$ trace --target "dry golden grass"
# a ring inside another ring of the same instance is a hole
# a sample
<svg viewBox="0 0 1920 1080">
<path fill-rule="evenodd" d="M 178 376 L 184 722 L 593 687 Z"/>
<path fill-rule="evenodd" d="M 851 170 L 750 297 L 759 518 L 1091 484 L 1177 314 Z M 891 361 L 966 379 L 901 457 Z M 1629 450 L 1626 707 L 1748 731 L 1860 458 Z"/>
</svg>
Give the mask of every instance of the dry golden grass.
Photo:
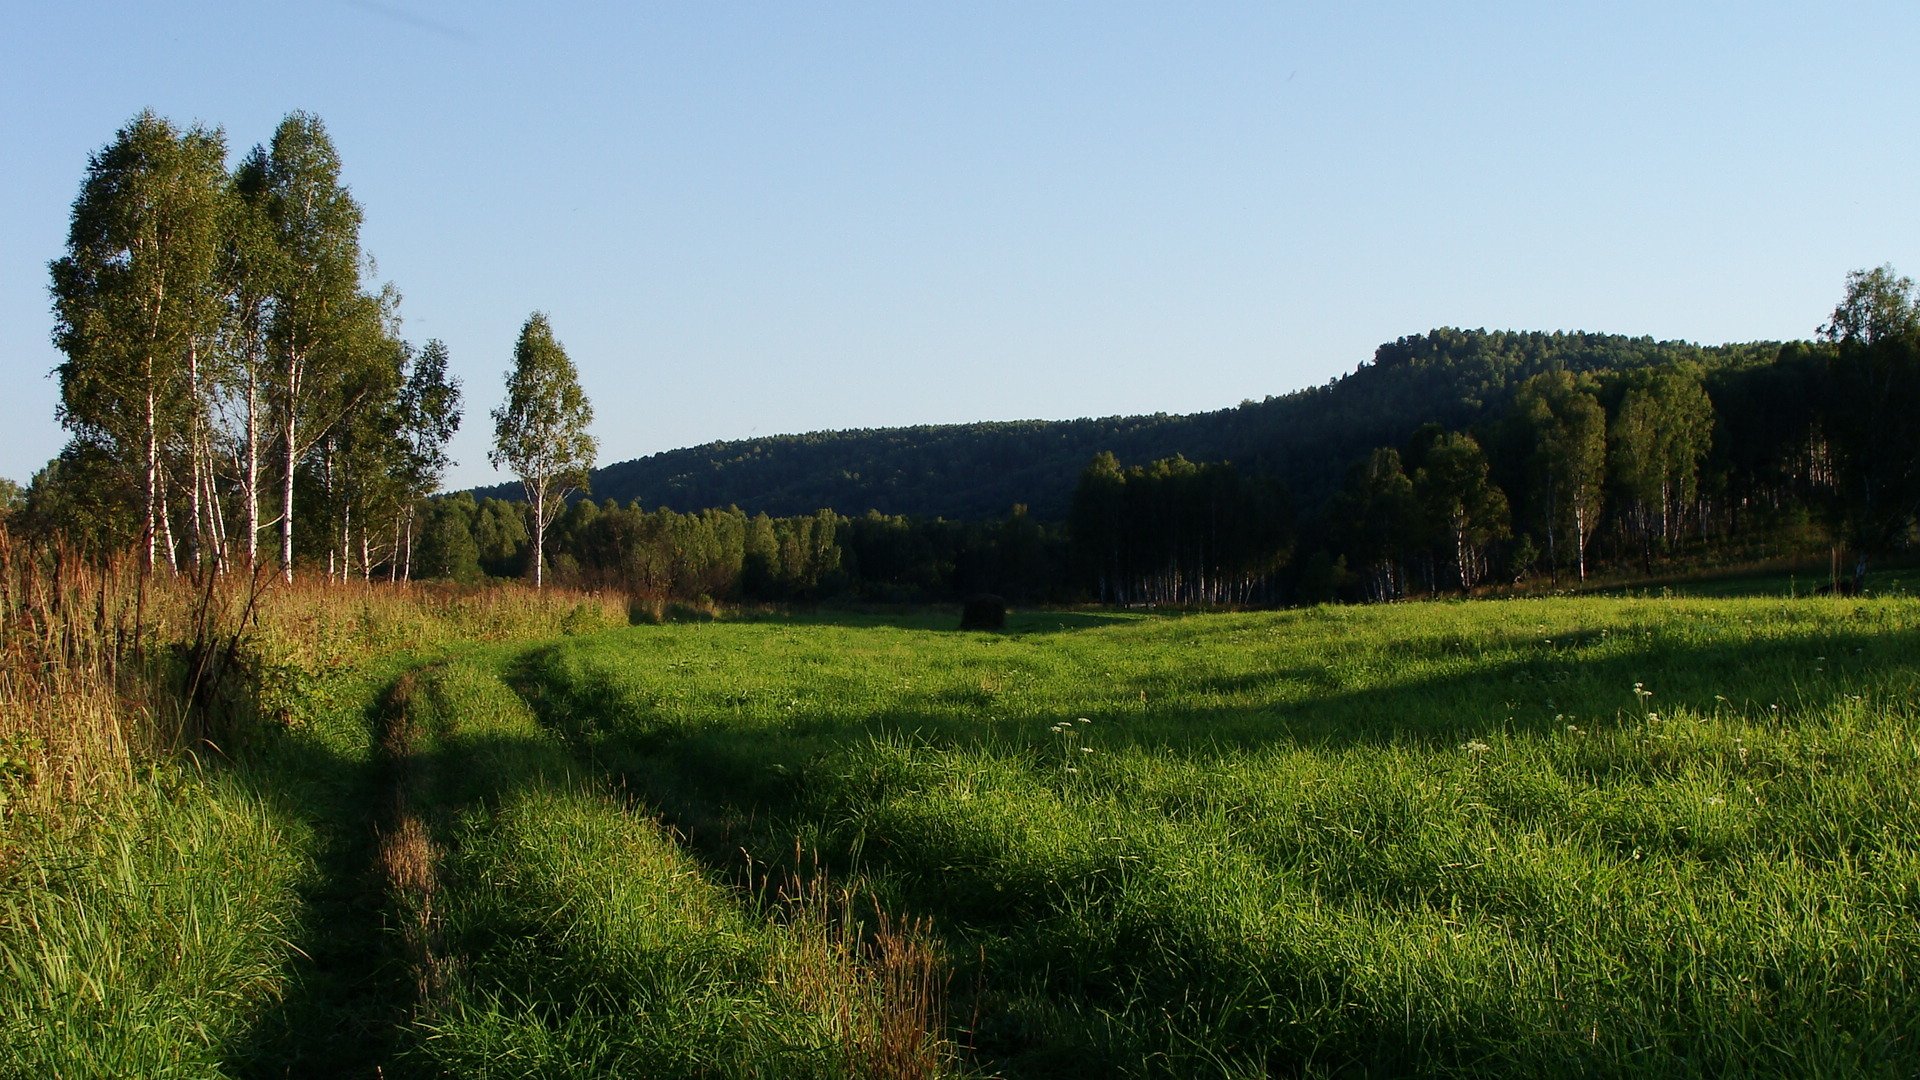
<svg viewBox="0 0 1920 1080">
<path fill-rule="evenodd" d="M 783 989 L 806 1011 L 828 1019 L 850 1074 L 875 1080 L 920 1080 L 941 1075 L 953 1051 L 943 1038 L 948 973 L 935 948 L 931 919 L 894 917 L 852 889 L 832 883 L 817 863 L 810 875 L 791 874 L 775 893 L 789 932 L 779 937 L 771 966 Z"/>
<path fill-rule="evenodd" d="M 124 785 L 140 763 L 174 751 L 225 753 L 246 740 L 262 717 L 287 717 L 284 700 L 316 677 L 389 652 L 427 650 L 460 641 L 550 636 L 623 625 L 629 620 L 626 597 L 506 583 L 479 587 L 332 580 L 304 573 L 289 585 L 270 572 L 142 572 L 134 556 L 88 559 L 61 545 L 17 537 L 0 525 L 0 811 L 47 813 Z"/>
<path fill-rule="evenodd" d="M 43 809 L 125 781 L 138 754 L 152 748 L 162 727 L 147 678 L 135 660 L 173 615 L 161 597 L 143 594 L 129 559 L 93 565 L 64 549 L 22 545 L 0 527 L 0 760 L 0 778 L 8 810 Z"/>
</svg>

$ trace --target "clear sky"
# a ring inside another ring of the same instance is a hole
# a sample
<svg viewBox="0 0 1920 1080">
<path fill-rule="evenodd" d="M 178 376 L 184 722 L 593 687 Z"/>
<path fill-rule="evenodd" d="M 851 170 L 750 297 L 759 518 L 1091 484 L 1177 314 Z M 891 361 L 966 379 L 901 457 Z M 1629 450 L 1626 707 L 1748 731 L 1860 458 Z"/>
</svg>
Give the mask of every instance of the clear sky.
<svg viewBox="0 0 1920 1080">
<path fill-rule="evenodd" d="M 468 402 L 450 486 L 494 482 L 485 452 L 513 341 L 528 312 L 547 311 L 595 406 L 602 464 L 720 438 L 833 428 L 1214 409 L 1327 381 L 1369 358 L 1377 343 L 1438 326 L 1592 330 L 1711 342 L 1811 336 L 1840 295 L 1847 270 L 1887 262 L 1920 275 L 1920 4 L 1898 3 L 1219 3 L 521 4 L 398 0 L 134 4 L 76 1 L 17 5 L 0 42 L 0 362 L 8 406 L 0 432 L 0 474 L 23 482 L 60 448 L 46 264 L 58 256 L 88 158 L 141 109 L 224 128 L 235 160 L 296 108 L 325 120 L 365 214 L 362 244 L 402 294 L 406 337 L 446 341 Z"/>
</svg>

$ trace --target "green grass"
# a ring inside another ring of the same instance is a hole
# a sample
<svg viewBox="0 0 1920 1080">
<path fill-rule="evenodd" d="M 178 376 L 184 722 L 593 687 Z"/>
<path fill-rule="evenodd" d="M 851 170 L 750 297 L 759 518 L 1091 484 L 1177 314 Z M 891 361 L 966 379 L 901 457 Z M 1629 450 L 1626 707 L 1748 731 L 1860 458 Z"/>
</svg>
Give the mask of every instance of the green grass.
<svg viewBox="0 0 1920 1080">
<path fill-rule="evenodd" d="M 227 768 L 161 769 L 126 792 L 14 841 L 0 901 L 0 1055 L 22 1075 L 659 1076 L 1912 1075 L 1920 1047 L 1920 601 L 1588 597 L 1176 616 L 1081 611 L 1017 615 L 1008 634 L 959 634 L 947 613 L 817 615 L 604 630 L 604 611 L 558 607 L 482 644 L 434 622 L 340 631 L 266 690 L 283 719 Z"/>
<path fill-rule="evenodd" d="M 1025 1075 L 1070 1075 L 1087 1068 L 1168 1075 L 1367 1071 L 1534 1074 L 1551 1068 L 1638 1075 L 1768 1071 L 1908 1072 L 1916 1051 L 1920 882 L 1913 701 L 1920 606 L 1901 602 L 1626 601 L 1589 598 L 1024 625 L 1024 634 L 980 636 L 888 625 L 723 625 L 639 630 L 568 642 L 525 657 L 511 677 L 555 731 L 663 810 L 714 863 L 737 847 L 777 860 L 799 840 L 900 912 L 931 917 L 956 965 L 954 1013 L 980 1067 Z"/>
<path fill-rule="evenodd" d="M 171 767 L 62 819 L 12 867 L 0 892 L 0 1071 L 11 1076 L 209 1076 L 238 1052 L 252 1022 L 279 997 L 297 913 L 294 898 L 310 839 L 300 827 L 233 782 Z"/>
<path fill-rule="evenodd" d="M 825 909 L 789 889 L 791 904 L 756 902 L 711 874 L 676 843 L 670 831 L 599 783 L 578 777 L 575 760 L 500 677 L 498 651 L 434 667 L 411 701 L 427 734 L 413 751 L 419 758 L 413 773 L 447 853 L 436 880 L 435 952 L 449 976 L 418 1012 L 410 1061 L 424 1071 L 459 1076 L 856 1076 L 868 1061 L 875 988 L 853 928 L 827 925 Z"/>
<path fill-rule="evenodd" d="M 107 679 L 112 649 L 127 646 L 93 615 L 124 606 L 131 576 L 123 567 L 96 575 L 82 567 L 63 581 L 87 601 L 54 603 L 25 613 L 61 629 L 45 636 L 66 648 L 49 659 L 19 649 L 22 617 L 10 606 L 10 667 L 0 699 L 0 890 L 0 1076 L 368 1075 L 395 1052 L 406 1015 L 393 989 L 400 971 L 387 938 L 393 903 L 371 874 L 370 809 L 380 781 L 371 724 L 381 689 L 424 658 L 474 639 L 546 637 L 625 623 L 624 605 L 557 589 L 546 594 L 299 586 L 269 590 L 248 643 L 246 665 L 257 679 L 222 696 L 237 715 L 221 718 L 219 744 L 176 755 L 164 752 L 182 711 L 166 694 L 165 662 L 153 681 Z M 182 579 L 154 581 L 145 632 L 151 644 L 179 633 L 195 597 Z M 243 579 L 224 579 L 213 601 L 217 619 L 238 616 Z M 18 594 L 39 597 L 46 585 L 31 581 Z M 48 724 L 73 730 L 38 736 Z"/>
</svg>

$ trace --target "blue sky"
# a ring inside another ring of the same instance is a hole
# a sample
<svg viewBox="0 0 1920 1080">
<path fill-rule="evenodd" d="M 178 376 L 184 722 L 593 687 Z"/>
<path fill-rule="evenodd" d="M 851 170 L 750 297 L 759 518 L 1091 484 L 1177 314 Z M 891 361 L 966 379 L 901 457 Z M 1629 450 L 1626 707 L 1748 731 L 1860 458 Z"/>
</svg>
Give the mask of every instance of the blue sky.
<svg viewBox="0 0 1920 1080">
<path fill-rule="evenodd" d="M 533 5 L 375 0 L 243 3 L 34 4 L 12 14 L 0 50 L 0 358 L 13 422 L 0 426 L 0 474 L 23 481 L 60 448 L 45 265 L 58 256 L 87 159 L 141 108 L 224 128 L 235 159 L 295 108 L 323 117 L 366 216 L 362 243 L 402 294 L 406 336 L 447 342 L 468 402 L 450 485 L 493 482 L 485 451 L 514 337 L 529 311 L 548 311 L 596 407 L 602 464 L 720 438 L 833 428 L 1211 409 L 1327 381 L 1369 358 L 1377 343 L 1437 326 L 1593 330 L 1710 342 L 1810 336 L 1839 297 L 1847 270 L 1886 262 L 1920 274 L 1919 4 L 1650 3 L 1546 5 L 1004 3 Z"/>
</svg>

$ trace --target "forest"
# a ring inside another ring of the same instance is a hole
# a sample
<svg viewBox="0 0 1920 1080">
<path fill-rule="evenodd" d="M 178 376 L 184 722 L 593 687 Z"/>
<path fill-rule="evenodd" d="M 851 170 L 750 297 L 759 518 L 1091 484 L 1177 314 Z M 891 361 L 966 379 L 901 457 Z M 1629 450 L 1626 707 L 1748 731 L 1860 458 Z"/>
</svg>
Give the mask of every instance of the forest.
<svg viewBox="0 0 1920 1080">
<path fill-rule="evenodd" d="M 1366 435 L 1393 434 L 1372 445 L 1348 431 L 1310 443 L 1314 458 L 1278 453 L 1188 458 L 1169 437 L 1129 464 L 1107 449 L 1056 467 L 1067 482 L 1065 505 L 1046 515 L 1017 499 L 995 515 L 943 517 L 829 509 L 777 516 L 732 505 L 683 511 L 605 496 L 575 500 L 556 523 L 546 551 L 560 580 L 684 600 L 946 600 L 985 591 L 1023 602 L 1298 604 L 1473 593 L 1493 586 L 1655 575 L 1667 568 L 1787 559 L 1826 563 L 1828 588 L 1859 589 L 1873 561 L 1907 547 L 1917 504 L 1913 436 L 1899 418 L 1920 402 L 1920 373 L 1911 359 L 1920 303 L 1911 282 L 1885 267 L 1852 274 L 1820 340 L 1704 349 L 1620 337 L 1440 330 L 1382 345 L 1372 363 L 1331 385 L 1277 400 L 1318 418 L 1347 418 Z M 425 502 L 416 574 L 468 580 L 526 573 L 531 550 L 515 504 L 494 495 L 462 493 Z M 1005 479 L 1006 424 L 993 436 L 945 428 L 921 445 L 978 476 Z M 1237 436 L 1247 414 L 1268 405 L 1156 422 L 1218 449 Z M 1301 445 L 1299 432 L 1279 432 L 1266 445 Z M 1049 425 L 1033 423 L 1027 437 L 1046 444 Z M 848 476 L 822 463 L 808 477 Z M 595 474 L 596 485 L 620 475 L 615 466 Z M 922 497 L 950 489 L 930 480 Z"/>
<path fill-rule="evenodd" d="M 67 252 L 51 265 L 65 449 L 13 501 L 14 528 L 100 552 L 137 548 L 147 566 L 305 565 L 338 580 L 534 578 L 676 601 L 932 601 L 990 592 L 1017 601 L 1284 605 L 1464 593 L 1517 583 L 1655 574 L 1662 566 L 1825 558 L 1831 588 L 1860 589 L 1873 562 L 1908 545 L 1920 496 L 1920 445 L 1908 418 L 1920 402 L 1920 294 L 1890 265 L 1852 273 L 1816 340 L 1711 346 L 1600 334 L 1438 329 L 1380 345 L 1371 361 L 1330 383 L 1212 413 L 816 433 L 710 445 L 595 469 L 587 396 L 543 314 L 528 319 L 496 425 L 496 460 L 522 478 L 520 487 L 438 494 L 463 395 L 442 343 L 405 340 L 395 285 L 374 285 L 357 236 L 363 212 L 340 180 L 340 160 L 319 118 L 296 112 L 229 169 L 224 133 L 141 113 L 91 160 L 74 209 Z M 524 398 L 538 360 L 561 395 L 544 414 Z"/>
</svg>

